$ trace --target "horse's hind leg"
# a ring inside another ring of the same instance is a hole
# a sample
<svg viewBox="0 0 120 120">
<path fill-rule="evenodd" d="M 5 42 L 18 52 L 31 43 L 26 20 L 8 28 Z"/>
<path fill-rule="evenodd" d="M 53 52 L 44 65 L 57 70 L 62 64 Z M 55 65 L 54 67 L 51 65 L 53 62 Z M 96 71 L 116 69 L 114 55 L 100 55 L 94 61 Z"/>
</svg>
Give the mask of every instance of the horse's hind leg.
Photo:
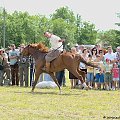
<svg viewBox="0 0 120 120">
<path fill-rule="evenodd" d="M 40 70 L 36 70 L 35 75 L 35 80 L 32 87 L 32 92 L 34 92 L 35 87 L 39 78 L 39 77 L 42 72 Z"/>
<path fill-rule="evenodd" d="M 54 81 L 57 85 L 59 89 L 61 95 L 61 88 L 54 74 L 55 73 L 50 73 L 50 75 Z"/>
<path fill-rule="evenodd" d="M 69 71 L 80 80 L 81 80 L 81 82 L 84 88 L 88 90 L 88 87 L 85 82 L 85 73 L 84 72 L 77 69 L 78 70 Z"/>
<path fill-rule="evenodd" d="M 81 69 L 77 69 L 78 73 L 81 74 L 83 79 L 81 79 L 81 83 L 85 83 L 86 85 L 85 81 L 86 73 L 85 72 L 80 70 Z M 87 87 L 90 89 L 92 89 L 92 87 L 90 86 Z"/>
<path fill-rule="evenodd" d="M 81 69 L 77 69 L 77 72 L 81 75 L 81 79 L 80 79 L 82 84 L 83 83 L 85 82 L 85 75 L 86 73 L 85 72 L 80 70 Z"/>
</svg>

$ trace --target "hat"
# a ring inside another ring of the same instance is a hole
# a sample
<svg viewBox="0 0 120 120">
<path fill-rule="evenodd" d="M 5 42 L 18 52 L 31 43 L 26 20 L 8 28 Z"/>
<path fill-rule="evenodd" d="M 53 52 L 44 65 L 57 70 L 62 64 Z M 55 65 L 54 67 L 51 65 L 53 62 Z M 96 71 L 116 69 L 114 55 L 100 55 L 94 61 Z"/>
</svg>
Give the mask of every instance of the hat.
<svg viewBox="0 0 120 120">
<path fill-rule="evenodd" d="M 76 47 L 80 46 L 76 43 L 75 46 Z"/>
</svg>

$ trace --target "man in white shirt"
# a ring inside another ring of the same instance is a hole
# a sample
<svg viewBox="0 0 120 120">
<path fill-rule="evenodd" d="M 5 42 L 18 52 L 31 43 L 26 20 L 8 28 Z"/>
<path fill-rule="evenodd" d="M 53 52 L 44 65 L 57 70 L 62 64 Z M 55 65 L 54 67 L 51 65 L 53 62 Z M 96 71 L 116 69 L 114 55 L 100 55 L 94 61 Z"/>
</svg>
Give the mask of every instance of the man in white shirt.
<svg viewBox="0 0 120 120">
<path fill-rule="evenodd" d="M 105 61 L 107 59 L 111 60 L 111 61 L 113 64 L 116 60 L 115 52 L 114 54 L 111 46 L 108 46 L 108 54 L 107 52 L 104 56 Z"/>
<path fill-rule="evenodd" d="M 45 57 L 46 61 L 46 64 L 44 68 L 42 69 L 44 70 L 48 72 L 49 72 L 50 64 L 50 62 L 59 56 L 59 55 L 63 50 L 63 46 L 62 42 L 64 42 L 64 40 L 63 40 L 59 37 L 48 32 L 45 32 L 44 35 L 45 37 L 49 38 L 49 39 L 51 46 L 50 51 L 48 53 Z"/>
</svg>

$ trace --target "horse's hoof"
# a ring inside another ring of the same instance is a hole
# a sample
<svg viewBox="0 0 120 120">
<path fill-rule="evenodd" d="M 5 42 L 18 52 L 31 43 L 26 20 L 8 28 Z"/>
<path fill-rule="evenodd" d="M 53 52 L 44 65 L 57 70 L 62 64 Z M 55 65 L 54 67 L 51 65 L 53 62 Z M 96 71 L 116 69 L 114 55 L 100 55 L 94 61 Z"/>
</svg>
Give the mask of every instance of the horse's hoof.
<svg viewBox="0 0 120 120">
<path fill-rule="evenodd" d="M 35 90 L 31 90 L 31 93 L 35 92 L 33 91 Z"/>
<path fill-rule="evenodd" d="M 92 86 L 88 86 L 89 89 L 93 89 L 93 87 Z"/>
<path fill-rule="evenodd" d="M 59 95 L 62 95 L 62 90 L 60 93 L 59 91 Z"/>
<path fill-rule="evenodd" d="M 82 88 L 85 90 L 89 90 L 89 89 L 88 85 L 87 87 Z"/>
<path fill-rule="evenodd" d="M 60 88 L 59 94 L 61 95 L 62 94 L 62 90 Z"/>
</svg>

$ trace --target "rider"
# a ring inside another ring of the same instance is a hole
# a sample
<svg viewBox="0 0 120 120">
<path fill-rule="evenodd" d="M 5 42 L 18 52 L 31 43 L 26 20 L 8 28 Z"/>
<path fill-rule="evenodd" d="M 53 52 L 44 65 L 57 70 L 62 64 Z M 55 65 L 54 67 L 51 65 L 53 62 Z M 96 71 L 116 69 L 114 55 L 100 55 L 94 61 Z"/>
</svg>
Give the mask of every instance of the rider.
<svg viewBox="0 0 120 120">
<path fill-rule="evenodd" d="M 48 53 L 45 57 L 46 63 L 45 67 L 42 69 L 44 70 L 48 72 L 49 72 L 50 64 L 50 62 L 59 56 L 59 55 L 63 50 L 63 44 L 61 44 L 65 41 L 64 40 L 57 36 L 51 33 L 47 32 L 45 32 L 44 35 L 45 37 L 49 38 L 49 39 L 51 46 L 51 47 Z"/>
</svg>

